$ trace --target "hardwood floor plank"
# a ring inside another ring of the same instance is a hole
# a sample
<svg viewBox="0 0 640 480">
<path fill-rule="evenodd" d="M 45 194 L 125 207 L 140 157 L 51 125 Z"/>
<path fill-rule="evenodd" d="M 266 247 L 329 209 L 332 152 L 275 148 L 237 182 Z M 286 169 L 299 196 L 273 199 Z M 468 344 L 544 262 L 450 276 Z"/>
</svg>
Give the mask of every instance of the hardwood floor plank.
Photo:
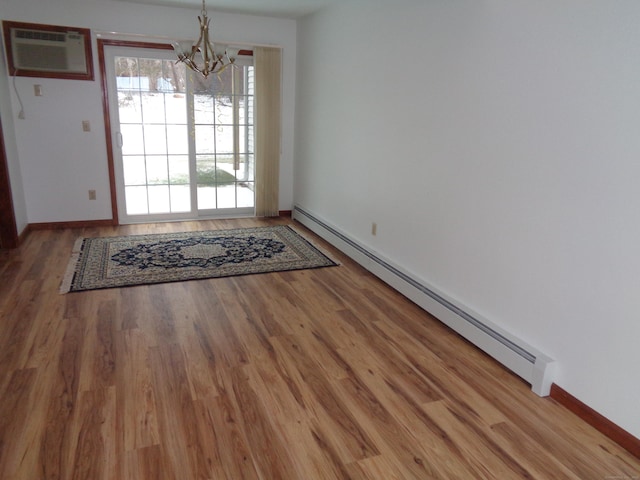
<svg viewBox="0 0 640 480">
<path fill-rule="evenodd" d="M 39 297 L 40 287 L 35 281 L 25 281 L 21 286 L 19 293 L 15 292 L 7 307 L 0 318 L 0 333 L 0 365 L 3 365 L 3 373 L 10 372 L 21 367 L 25 362 L 21 354 L 30 347 L 26 346 L 30 336 L 35 334 L 38 328 L 34 324 L 42 306 L 34 300 Z"/>
<path fill-rule="evenodd" d="M 16 414 L 12 421 L 19 421 L 22 407 L 29 414 L 23 423 L 15 423 L 18 427 L 14 432 L 10 429 L 0 431 L 0 444 L 9 446 L 6 464 L 0 472 L 0 479 L 6 473 L 7 478 L 23 479 L 42 478 L 45 467 L 41 460 L 41 452 L 50 413 L 51 400 L 60 379 L 58 372 L 60 351 L 53 354 L 51 362 L 42 365 L 36 369 L 32 369 L 36 375 L 30 391 L 25 390 L 19 408 L 3 413 L 9 416 Z M 66 326 L 68 322 L 65 318 L 61 331 L 66 334 Z M 62 342 L 57 346 L 61 348 Z M 5 398 L 1 394 L 0 398 Z"/>
<path fill-rule="evenodd" d="M 157 414 L 159 434 L 163 440 L 160 445 L 163 458 L 163 466 L 177 478 L 181 477 L 197 479 L 204 478 L 209 478 L 209 468 L 206 461 L 203 446 L 198 436 L 198 423 L 187 379 L 182 349 L 177 343 L 150 348 L 150 361 L 153 373 L 153 387 L 157 404 Z"/>
<path fill-rule="evenodd" d="M 115 328 L 119 330 L 139 329 L 142 325 L 142 319 L 151 315 L 145 311 L 144 307 L 150 307 L 151 303 L 140 294 L 142 289 L 130 288 L 124 288 L 118 290 L 118 296 L 121 305 L 126 306 L 123 308 L 121 307 L 116 318 L 113 319 Z M 147 293 L 149 289 L 145 289 L 144 292 Z"/>
<path fill-rule="evenodd" d="M 418 372 L 420 377 L 424 383 L 430 385 L 438 394 L 442 398 L 448 398 L 455 402 L 473 418 L 478 418 L 487 425 L 491 425 L 505 421 L 505 416 L 495 405 L 459 378 L 455 371 L 450 369 L 442 358 L 423 348 L 420 343 L 393 324 L 386 322 L 376 322 L 374 327 L 385 339 L 390 347 L 401 353 L 411 367 Z M 451 392 L 455 389 L 458 395 L 452 396 Z"/>
<path fill-rule="evenodd" d="M 270 414 L 270 421 L 274 429 L 281 438 L 287 439 L 286 443 L 288 455 L 292 458 L 297 478 L 310 478 L 335 479 L 350 478 L 343 462 L 329 440 L 324 437 L 324 433 L 318 427 L 317 419 L 306 411 L 304 404 L 300 404 L 282 383 L 283 379 L 278 374 L 274 374 L 272 366 L 263 364 L 253 364 L 244 368 L 249 375 L 249 379 L 255 391 L 261 392 L 261 400 Z"/>
<path fill-rule="evenodd" d="M 193 331 L 185 336 L 181 342 L 183 346 L 184 362 L 192 400 L 196 401 L 211 396 L 216 396 L 220 394 L 217 387 L 217 383 L 212 376 L 216 372 L 216 368 L 211 372 L 209 362 L 202 347 L 200 338 L 202 338 L 206 349 L 210 351 L 211 347 L 207 345 L 197 322 L 193 326 Z"/>
<path fill-rule="evenodd" d="M 72 471 L 72 467 L 68 460 L 74 453 L 75 440 L 69 436 L 70 422 L 73 410 L 77 403 L 80 374 L 81 369 L 80 362 L 84 337 L 84 317 L 69 317 L 67 322 L 59 356 L 52 381 L 53 387 L 48 396 L 48 403 L 45 423 L 40 451 L 39 468 L 45 478 L 57 478 L 69 476 Z M 68 297 L 66 312 L 77 311 L 78 303 L 78 297 Z"/>
<path fill-rule="evenodd" d="M 9 476 L 18 470 L 20 459 L 24 457 L 25 451 L 25 443 L 18 441 L 24 438 L 25 434 L 23 427 L 29 419 L 29 398 L 34 387 L 37 373 L 35 369 L 15 370 L 10 377 L 7 385 L 3 390 L 0 406 L 0 471 Z"/>
<path fill-rule="evenodd" d="M 481 429 L 477 427 L 463 416 L 457 415 L 444 399 L 438 402 L 431 402 L 422 406 L 427 414 L 458 447 L 461 456 L 466 459 L 472 467 L 474 474 L 474 478 L 480 478 L 489 480 L 495 478 L 531 478 L 531 473 L 506 451 L 499 446 L 495 441 Z M 466 441 L 469 437 L 478 438 L 478 442 L 470 442 Z"/>
<path fill-rule="evenodd" d="M 120 464 L 121 480 L 149 479 L 166 480 L 172 480 L 175 478 L 171 472 L 163 468 L 163 460 L 160 445 L 153 445 L 125 452 L 123 455 L 124 459 Z"/>
<path fill-rule="evenodd" d="M 547 458 L 542 451 L 542 447 L 533 441 L 523 432 L 516 428 L 518 427 L 505 422 L 491 426 L 492 430 L 496 434 L 494 437 L 496 442 L 500 444 L 502 448 L 509 452 L 512 457 L 517 458 L 535 478 L 553 478 L 559 480 L 578 480 L 582 478 L 567 469 L 564 465 L 553 458 Z"/>
<path fill-rule="evenodd" d="M 440 431 L 434 428 L 434 423 L 429 420 L 425 421 L 424 414 L 420 406 L 420 402 L 413 397 L 401 383 L 401 379 L 389 375 L 374 356 L 356 349 L 340 352 L 353 367 L 354 373 L 359 379 L 370 391 L 375 393 L 376 398 L 391 416 L 400 428 L 405 431 L 405 435 L 417 442 L 435 436 L 439 442 L 440 436 Z"/>
<path fill-rule="evenodd" d="M 232 290 L 231 294 L 237 299 L 238 306 L 242 308 L 255 323 L 261 334 L 266 337 L 287 335 L 293 333 L 289 324 L 291 317 L 285 310 L 286 303 L 280 295 L 281 290 L 274 287 L 281 283 L 278 274 L 266 274 L 262 276 L 248 276 L 240 282 L 232 277 L 228 283 Z M 265 282 L 269 283 L 270 288 L 267 290 L 263 288 Z"/>
<path fill-rule="evenodd" d="M 221 281 L 214 287 L 210 281 L 196 282 L 192 287 L 193 291 L 198 293 L 193 297 L 200 311 L 205 313 L 200 324 L 200 330 L 212 341 L 212 346 L 219 354 L 219 361 L 223 362 L 225 367 L 232 368 L 244 365 L 248 362 L 246 348 L 236 334 L 232 324 L 247 315 L 242 309 L 230 309 L 231 315 L 227 313 L 227 303 L 224 299 L 234 297 L 226 297 L 221 293 L 230 279 L 216 279 Z"/>
<path fill-rule="evenodd" d="M 250 361 L 249 357 L 254 359 L 263 358 L 271 358 L 273 354 L 273 348 L 268 339 L 269 334 L 262 320 L 263 316 L 247 306 L 246 293 L 236 286 L 233 279 L 226 279 L 216 290 L 216 296 L 227 319 L 233 319 L 229 324 L 232 330 L 227 330 L 223 325 L 222 330 L 226 330 L 224 337 L 229 339 L 233 342 L 233 347 L 236 351 L 236 360 L 226 364 L 233 366 L 246 364 Z M 234 302 L 224 301 L 233 297 Z M 250 293 L 250 289 L 245 289 Z"/>
<path fill-rule="evenodd" d="M 294 337 L 284 337 L 272 340 L 277 347 L 278 352 L 289 359 L 287 369 L 292 378 L 296 378 L 300 389 L 303 393 L 306 408 L 310 409 L 318 420 L 318 427 L 334 446 L 344 463 L 348 463 L 380 454 L 377 447 L 360 426 L 337 394 L 331 382 L 326 379 L 318 366 L 302 349 Z M 292 369 L 296 370 L 297 374 L 292 374 Z"/>
<path fill-rule="evenodd" d="M 77 408 L 74 412 L 71 429 L 69 433 L 71 438 L 77 441 L 75 449 L 75 455 L 70 461 L 69 478 L 80 480 L 89 479 L 101 479 L 108 480 L 117 478 L 117 472 L 109 467 L 116 464 L 115 451 L 116 434 L 115 411 L 115 391 L 113 387 L 80 392 Z"/>
<path fill-rule="evenodd" d="M 310 326 L 305 328 L 298 334 L 295 337 L 301 348 L 319 367 L 331 379 L 340 379 L 347 378 L 353 371 L 351 367 L 340 354 L 327 332 L 330 327 L 326 324 L 321 327 L 317 326 Z"/>
<path fill-rule="evenodd" d="M 35 314 L 35 321 L 30 331 L 21 349 L 21 355 L 18 356 L 18 365 L 28 368 L 38 368 L 52 360 L 62 342 L 64 331 L 63 320 L 64 302 L 60 301 L 59 297 L 53 301 L 45 303 L 50 307 L 45 309 L 41 309 Z"/>
<path fill-rule="evenodd" d="M 376 480 L 380 479 L 391 480 L 404 480 L 412 478 L 416 478 L 401 466 L 403 465 L 396 462 L 394 463 L 388 454 L 382 454 L 377 456 L 364 459 L 349 465 L 348 468 L 351 476 L 362 477 L 368 480 Z M 423 479 L 427 480 L 435 478 L 431 476 L 424 476 Z"/>
<path fill-rule="evenodd" d="M 58 290 L 73 244 L 77 237 L 223 229 L 292 224 L 291 219 L 243 219 L 222 220 L 31 232 L 20 247 L 8 253 L 0 250 L 0 478 L 10 480 L 71 479 L 146 480 L 258 480 L 527 478 L 545 480 L 640 478 L 640 461 L 552 400 L 540 398 L 519 378 L 299 224 L 294 227 L 341 263 L 337 267 L 59 294 Z"/>
<path fill-rule="evenodd" d="M 145 331 L 153 335 L 155 346 L 162 346 L 174 343 L 178 341 L 178 334 L 176 330 L 177 325 L 168 292 L 171 290 L 171 286 L 163 284 L 138 287 L 130 287 L 146 290 L 148 297 L 148 308 L 152 309 L 152 313 L 143 317 L 144 324 L 142 326 Z"/>
<path fill-rule="evenodd" d="M 122 451 L 132 451 L 160 444 L 160 438 L 155 393 L 153 387 L 153 378 L 148 337 L 142 332 L 136 329 L 120 331 L 115 342 L 117 363 L 116 367 L 116 384 L 120 386 L 117 391 L 118 418 L 122 441 Z"/>
<path fill-rule="evenodd" d="M 346 310 L 337 313 L 339 319 L 352 327 L 355 333 L 363 339 L 357 345 L 363 345 L 371 353 L 370 357 L 379 361 L 384 365 L 383 369 L 387 374 L 388 382 L 392 381 L 401 382 L 404 387 L 421 402 L 427 402 L 441 399 L 442 395 L 419 374 L 403 357 L 401 350 L 393 349 L 388 337 L 379 331 L 372 322 L 363 320 L 350 311 Z"/>
<path fill-rule="evenodd" d="M 288 479 L 297 478 L 293 460 L 288 454 L 286 444 L 274 429 L 270 421 L 270 417 L 267 413 L 258 395 L 251 387 L 248 376 L 242 367 L 235 367 L 230 371 L 235 400 L 235 404 L 241 407 L 238 413 L 241 419 L 242 427 L 248 442 L 254 464 L 261 479 L 273 479 L 277 478 Z"/>
<path fill-rule="evenodd" d="M 439 438 L 439 442 L 433 442 L 438 448 L 427 450 L 413 438 L 407 435 L 404 427 L 396 421 L 372 391 L 355 375 L 339 381 L 344 397 L 351 410 L 359 420 L 363 428 L 373 436 L 379 438 L 378 443 L 382 452 L 386 451 L 398 460 L 409 473 L 409 478 L 473 478 L 473 471 L 464 458 L 459 455 L 459 450 L 444 431 L 435 428 L 433 434 Z"/>
<path fill-rule="evenodd" d="M 232 403 L 226 392 L 220 395 L 205 397 L 194 402 L 196 415 L 198 419 L 198 428 L 203 442 L 208 448 L 204 451 L 211 471 L 211 479 L 225 479 L 229 480 L 240 479 L 252 480 L 260 478 L 254 464 L 249 446 L 238 422 L 236 408 Z"/>
<path fill-rule="evenodd" d="M 114 341 L 116 332 L 111 319 L 115 317 L 115 301 L 110 299 L 104 299 L 108 294 L 104 291 L 100 291 L 100 297 L 96 297 L 96 302 L 92 303 L 90 310 L 82 313 L 83 317 L 86 321 L 84 335 L 81 363 L 89 368 L 80 369 L 79 390 L 85 391 L 109 387 L 114 384 L 115 362 Z"/>
</svg>

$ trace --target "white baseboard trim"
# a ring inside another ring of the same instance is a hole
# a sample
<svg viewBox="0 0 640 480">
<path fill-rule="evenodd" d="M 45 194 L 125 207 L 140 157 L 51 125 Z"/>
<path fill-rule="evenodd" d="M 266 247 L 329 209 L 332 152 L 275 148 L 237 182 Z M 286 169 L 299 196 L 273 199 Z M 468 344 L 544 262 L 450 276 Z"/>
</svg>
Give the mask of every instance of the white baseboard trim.
<svg viewBox="0 0 640 480">
<path fill-rule="evenodd" d="M 533 392 L 540 396 L 548 396 L 553 382 L 555 364 L 553 360 L 501 328 L 416 278 L 392 262 L 353 239 L 313 213 L 300 206 L 295 205 L 292 217 L 337 248 L 375 275 L 418 305 L 529 383 Z"/>
</svg>

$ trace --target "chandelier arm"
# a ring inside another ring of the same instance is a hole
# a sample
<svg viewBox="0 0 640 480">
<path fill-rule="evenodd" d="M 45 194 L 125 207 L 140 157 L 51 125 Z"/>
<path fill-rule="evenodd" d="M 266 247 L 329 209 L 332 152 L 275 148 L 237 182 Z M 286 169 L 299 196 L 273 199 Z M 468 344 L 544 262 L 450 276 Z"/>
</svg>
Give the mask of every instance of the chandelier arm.
<svg viewBox="0 0 640 480">
<path fill-rule="evenodd" d="M 198 50 L 201 48 L 201 44 L 203 43 L 204 35 L 204 31 L 202 27 L 203 23 L 201 17 L 197 17 L 200 23 L 200 32 L 199 36 L 197 40 L 193 45 L 192 50 L 190 57 L 193 59 Z"/>
</svg>

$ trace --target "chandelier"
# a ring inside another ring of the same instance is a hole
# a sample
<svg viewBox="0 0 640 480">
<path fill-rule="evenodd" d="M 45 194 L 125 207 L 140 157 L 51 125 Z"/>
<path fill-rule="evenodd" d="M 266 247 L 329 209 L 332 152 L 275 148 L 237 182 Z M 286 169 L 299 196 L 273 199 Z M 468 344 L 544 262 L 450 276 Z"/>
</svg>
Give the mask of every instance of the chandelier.
<svg viewBox="0 0 640 480">
<path fill-rule="evenodd" d="M 230 55 L 226 48 L 219 48 L 217 52 L 209 38 L 209 32 L 210 20 L 208 17 L 205 5 L 205 0 L 202 0 L 202 7 L 201 14 L 198 18 L 200 25 L 200 33 L 197 42 L 186 41 L 176 42 L 172 44 L 178 57 L 178 62 L 183 62 L 192 70 L 201 74 L 206 78 L 212 73 L 216 74 L 221 72 L 230 65 L 234 65 L 235 57 Z"/>
</svg>

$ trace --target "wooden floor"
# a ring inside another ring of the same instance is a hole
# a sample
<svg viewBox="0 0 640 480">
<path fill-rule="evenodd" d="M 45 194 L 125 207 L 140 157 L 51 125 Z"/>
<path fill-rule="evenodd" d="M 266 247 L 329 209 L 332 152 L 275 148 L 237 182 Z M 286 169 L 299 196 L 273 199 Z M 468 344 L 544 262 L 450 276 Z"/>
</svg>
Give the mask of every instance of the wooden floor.
<svg viewBox="0 0 640 480">
<path fill-rule="evenodd" d="M 330 268 L 75 293 L 60 295 L 58 290 L 75 238 L 84 236 L 228 228 L 289 222 L 245 219 L 78 230 L 33 231 L 19 250 L 0 253 L 0 479 L 14 479 L 217 479 L 311 480 L 316 479 L 571 479 L 640 478 L 640 462 L 550 399 L 539 399 L 523 382 L 335 250 L 325 247 L 343 265 Z"/>
</svg>

